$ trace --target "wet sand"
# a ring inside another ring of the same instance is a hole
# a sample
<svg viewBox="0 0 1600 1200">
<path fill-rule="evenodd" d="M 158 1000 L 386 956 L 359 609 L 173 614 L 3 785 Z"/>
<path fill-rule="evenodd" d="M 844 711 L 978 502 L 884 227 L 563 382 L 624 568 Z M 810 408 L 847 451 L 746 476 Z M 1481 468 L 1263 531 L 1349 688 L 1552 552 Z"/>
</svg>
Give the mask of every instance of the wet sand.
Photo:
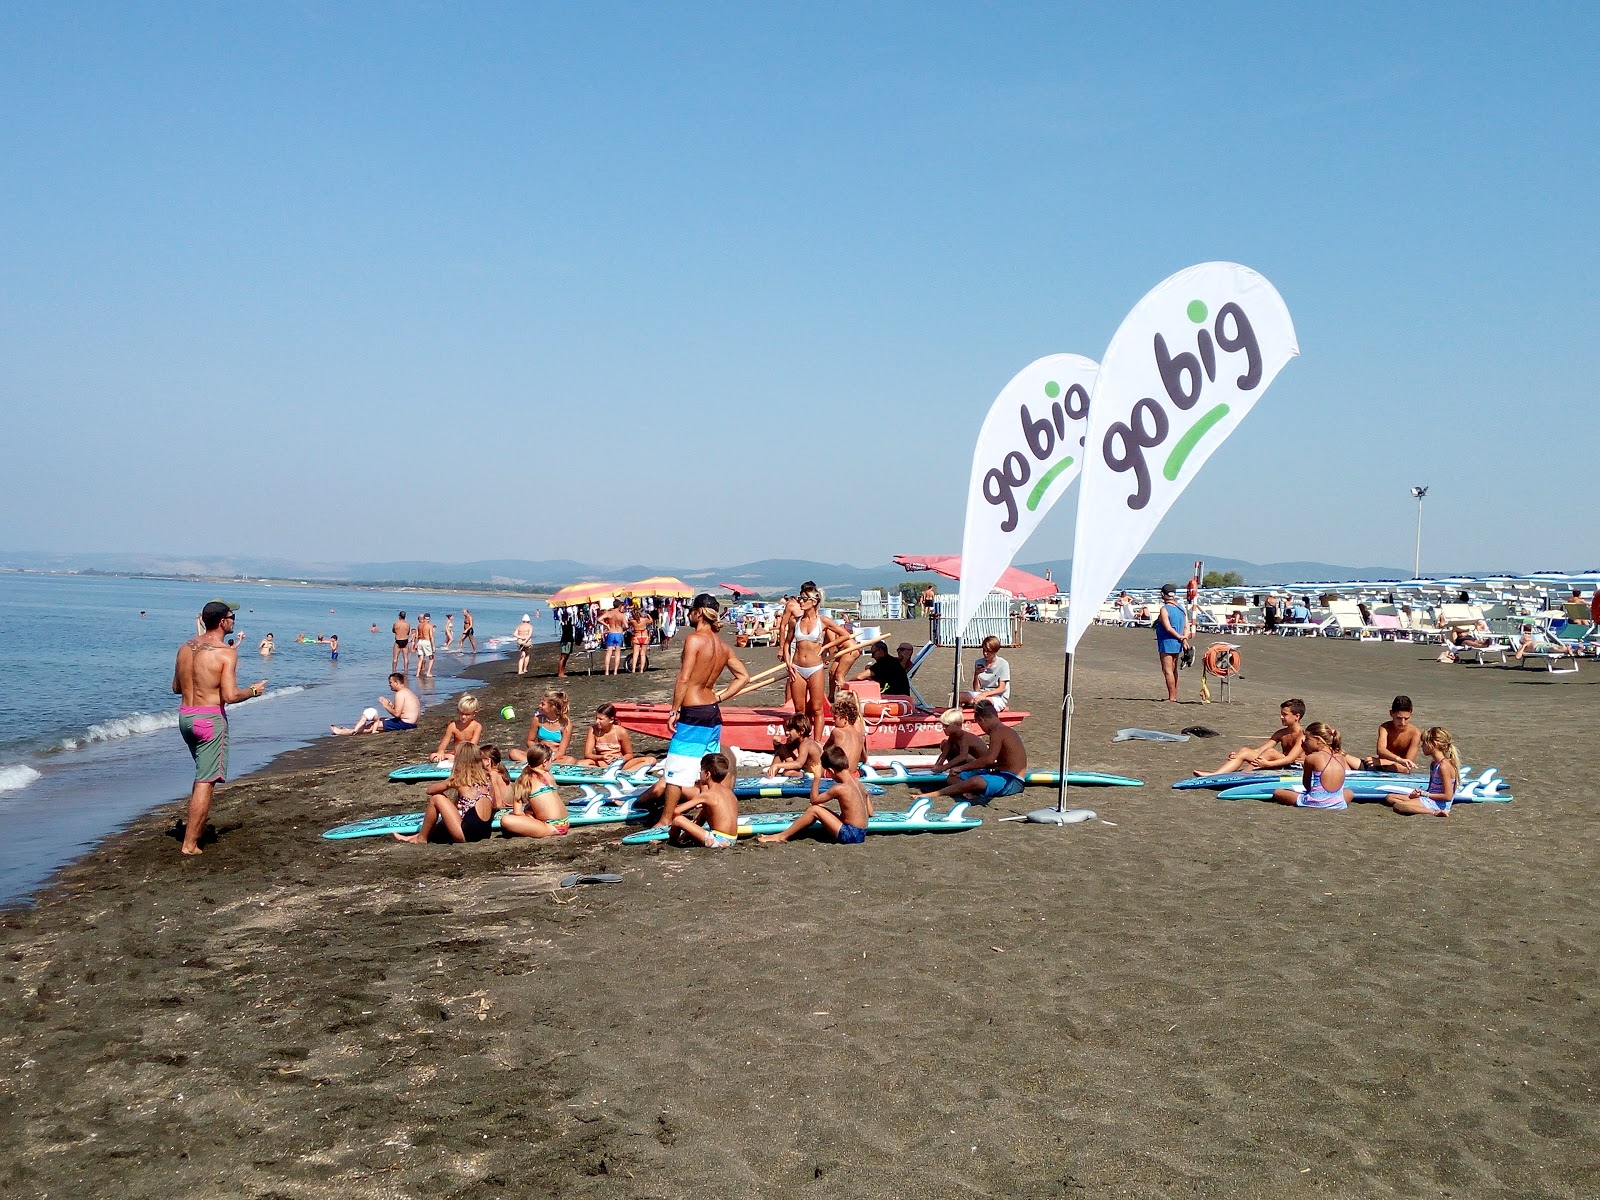
<svg viewBox="0 0 1600 1200">
<path fill-rule="evenodd" d="M 1078 663 L 1073 765 L 1141 776 L 1147 788 L 1072 792 L 1105 820 L 1058 830 L 992 819 L 1052 802 L 1044 788 L 998 803 L 971 834 L 869 838 L 865 847 L 743 845 L 725 852 L 622 848 L 614 826 L 555 840 L 435 848 L 319 839 L 331 824 L 419 806 L 420 789 L 387 784 L 386 771 L 431 749 L 448 714 L 436 708 L 416 734 L 327 740 L 221 791 L 205 856 L 182 861 L 172 832 L 180 804 L 149 816 L 64 871 L 31 910 L 0 913 L 0 1184 L 8 1196 L 486 1197 L 491 1196 L 1593 1196 L 1600 1193 L 1600 1020 L 1596 1019 L 1594 727 L 1600 712 L 1600 664 L 1571 675 L 1435 664 L 1427 647 L 1248 638 L 1232 705 L 1164 705 L 1149 631 L 1092 629 Z M 1277 702 L 1295 694 L 1363 749 L 1396 691 L 1414 696 L 1419 724 L 1451 727 L 1469 764 L 1502 768 L 1516 802 L 1461 807 L 1449 819 L 1396 817 L 1380 804 L 1325 814 L 1170 790 L 1166 784 L 1275 729 Z M 1031 625 L 1010 658 L 1033 763 L 1052 766 L 1059 727 L 1060 627 Z M 647 677 L 572 681 L 577 727 L 601 698 L 665 698 L 677 657 L 667 653 Z M 541 647 L 537 677 L 518 683 L 495 663 L 483 709 L 514 703 L 523 717 L 487 725 L 502 745 L 519 736 L 551 669 Z M 1123 725 L 1175 730 L 1198 722 L 1224 735 L 1177 745 L 1109 741 Z M 558 889 L 562 874 L 620 872 L 617 886 Z M 918 677 L 925 691 L 950 675 L 945 652 Z"/>
</svg>

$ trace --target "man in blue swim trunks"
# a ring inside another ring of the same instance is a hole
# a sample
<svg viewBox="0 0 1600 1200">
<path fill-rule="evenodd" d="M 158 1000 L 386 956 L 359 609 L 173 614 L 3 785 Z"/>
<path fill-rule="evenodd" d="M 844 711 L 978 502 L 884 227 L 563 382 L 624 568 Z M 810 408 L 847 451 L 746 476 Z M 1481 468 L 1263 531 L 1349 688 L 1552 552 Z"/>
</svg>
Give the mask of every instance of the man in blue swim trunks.
<svg viewBox="0 0 1600 1200">
<path fill-rule="evenodd" d="M 663 762 L 664 778 L 640 799 L 646 802 L 663 799 L 663 811 L 656 828 L 669 825 L 685 790 L 698 782 L 703 757 L 720 751 L 721 719 L 720 703 L 742 692 L 750 680 L 747 668 L 720 636 L 720 614 L 717 599 L 703 592 L 693 599 L 688 617 L 691 631 L 684 643 L 668 723 L 671 740 Z M 715 685 L 725 669 L 733 679 L 720 693 Z"/>
<path fill-rule="evenodd" d="M 964 769 L 945 787 L 935 795 L 986 803 L 995 798 L 1013 795 L 1022 791 L 1027 767 L 1026 749 L 1016 732 L 1004 724 L 992 702 L 980 699 L 974 706 L 974 717 L 987 739 L 987 749 Z"/>
</svg>

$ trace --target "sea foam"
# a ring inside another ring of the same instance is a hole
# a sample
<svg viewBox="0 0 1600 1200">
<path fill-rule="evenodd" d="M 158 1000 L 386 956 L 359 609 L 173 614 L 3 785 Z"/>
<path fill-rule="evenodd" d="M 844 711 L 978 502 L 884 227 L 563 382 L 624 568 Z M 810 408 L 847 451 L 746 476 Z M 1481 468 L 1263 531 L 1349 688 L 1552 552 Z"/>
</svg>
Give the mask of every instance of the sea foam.
<svg viewBox="0 0 1600 1200">
<path fill-rule="evenodd" d="M 65 738 L 61 749 L 70 750 L 94 743 L 112 741 L 153 732 L 175 728 L 179 722 L 179 714 L 172 709 L 158 713 L 136 712 L 90 725 L 82 736 Z M 248 704 L 304 692 L 307 688 L 301 684 L 267 691 L 261 698 L 239 703 Z"/>
<path fill-rule="evenodd" d="M 24 764 L 0 765 L 0 791 L 15 790 L 23 788 L 41 777 L 41 773 Z"/>
</svg>

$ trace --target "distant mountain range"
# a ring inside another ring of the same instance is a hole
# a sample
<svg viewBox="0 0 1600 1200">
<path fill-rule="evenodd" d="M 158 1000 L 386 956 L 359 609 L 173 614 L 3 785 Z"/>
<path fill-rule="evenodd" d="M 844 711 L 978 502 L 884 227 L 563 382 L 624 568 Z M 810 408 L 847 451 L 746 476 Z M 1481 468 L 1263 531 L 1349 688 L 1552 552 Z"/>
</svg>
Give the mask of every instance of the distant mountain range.
<svg viewBox="0 0 1600 1200">
<path fill-rule="evenodd" d="M 771 559 L 728 566 L 687 569 L 666 565 L 599 566 L 568 560 L 494 559 L 463 563 L 420 561 L 368 562 L 322 562 L 242 556 L 127 554 L 68 554 L 0 551 L 0 569 L 165 576 L 235 577 L 400 584 L 507 586 L 545 592 L 578 581 L 628 582 L 660 574 L 672 574 L 689 584 L 715 593 L 724 581 L 762 594 L 794 591 L 803 580 L 814 580 L 825 589 L 887 588 L 926 576 L 909 575 L 893 563 L 864 567 L 796 559 Z M 1353 567 L 1305 561 L 1260 564 L 1238 559 L 1209 558 L 1204 560 L 1206 571 L 1238 572 L 1248 585 L 1409 578 L 1408 570 L 1391 566 Z M 1149 587 L 1188 580 L 1196 556 L 1170 553 L 1149 553 L 1138 556 L 1121 581 L 1125 587 Z M 1070 576 L 1070 559 L 1017 564 L 1024 570 L 1053 578 L 1064 587 Z"/>
</svg>

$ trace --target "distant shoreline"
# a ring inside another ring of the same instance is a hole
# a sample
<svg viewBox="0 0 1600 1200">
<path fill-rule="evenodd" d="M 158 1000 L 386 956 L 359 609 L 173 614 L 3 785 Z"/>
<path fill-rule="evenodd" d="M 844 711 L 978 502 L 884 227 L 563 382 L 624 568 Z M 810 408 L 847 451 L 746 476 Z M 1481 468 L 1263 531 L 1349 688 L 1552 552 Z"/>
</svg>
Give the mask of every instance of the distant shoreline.
<svg viewBox="0 0 1600 1200">
<path fill-rule="evenodd" d="M 477 583 L 454 585 L 414 582 L 281 578 L 107 571 L 94 569 L 77 570 L 0 567 L 0 575 L 139 580 L 214 584 L 220 586 L 277 586 L 299 588 L 321 588 L 372 591 L 523 597 L 534 599 L 545 599 L 554 592 L 518 586 L 499 586 Z"/>
</svg>

